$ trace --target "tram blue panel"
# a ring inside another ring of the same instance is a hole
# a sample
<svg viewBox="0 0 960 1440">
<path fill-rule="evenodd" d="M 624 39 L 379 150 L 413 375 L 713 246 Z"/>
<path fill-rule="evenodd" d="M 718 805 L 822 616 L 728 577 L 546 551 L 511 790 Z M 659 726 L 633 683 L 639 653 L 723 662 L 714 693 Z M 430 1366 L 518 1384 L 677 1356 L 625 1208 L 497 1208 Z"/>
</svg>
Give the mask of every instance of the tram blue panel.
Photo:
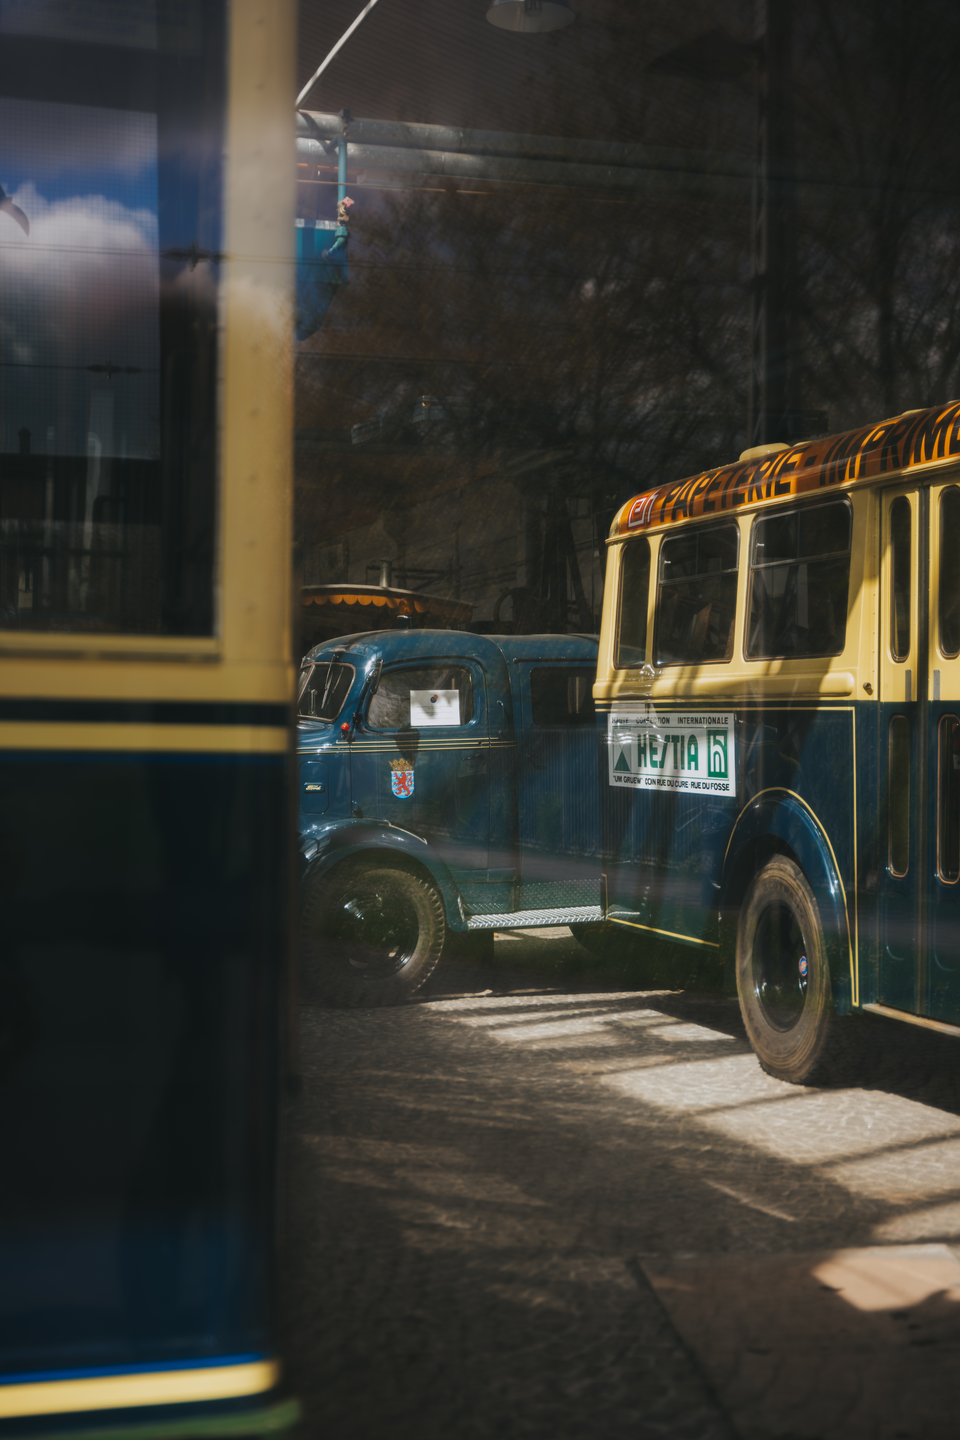
<svg viewBox="0 0 960 1440">
<path fill-rule="evenodd" d="M 0 1375 L 259 1354 L 269 1342 L 280 970 L 284 953 L 287 780 L 285 757 L 7 755 L 0 757 L 0 845 L 4 893 L 0 988 L 4 1028 L 0 1078 Z"/>
</svg>

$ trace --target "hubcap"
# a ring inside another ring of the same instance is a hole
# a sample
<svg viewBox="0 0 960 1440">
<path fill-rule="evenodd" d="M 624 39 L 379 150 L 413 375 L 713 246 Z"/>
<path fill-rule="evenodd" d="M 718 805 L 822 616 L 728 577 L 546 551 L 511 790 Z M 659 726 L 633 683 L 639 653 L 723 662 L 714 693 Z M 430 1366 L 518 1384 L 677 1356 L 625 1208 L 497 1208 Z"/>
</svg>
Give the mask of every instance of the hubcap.
<svg viewBox="0 0 960 1440">
<path fill-rule="evenodd" d="M 754 940 L 752 958 L 752 971 L 754 991 L 765 1017 L 772 1027 L 780 1031 L 789 1031 L 800 1022 L 807 994 L 808 964 L 804 940 L 794 912 L 786 905 L 772 904 L 761 915 Z"/>
<path fill-rule="evenodd" d="M 360 888 L 346 900 L 335 917 L 329 935 L 343 959 L 350 967 L 372 976 L 388 976 L 396 973 L 409 963 L 416 949 L 419 938 L 419 923 L 415 907 L 405 896 L 384 895 L 379 889 Z"/>
</svg>

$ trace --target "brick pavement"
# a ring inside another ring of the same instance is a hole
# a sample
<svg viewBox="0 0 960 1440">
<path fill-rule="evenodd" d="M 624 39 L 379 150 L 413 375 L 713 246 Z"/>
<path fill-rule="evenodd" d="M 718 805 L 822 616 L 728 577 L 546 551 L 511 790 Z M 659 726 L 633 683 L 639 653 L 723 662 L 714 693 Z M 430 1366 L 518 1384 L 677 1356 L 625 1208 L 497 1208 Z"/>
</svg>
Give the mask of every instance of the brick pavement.
<svg viewBox="0 0 960 1440">
<path fill-rule="evenodd" d="M 289 1113 L 285 1314 L 289 1379 L 305 1403 L 304 1436 L 346 1440 L 374 1437 L 592 1437 L 719 1437 L 797 1434 L 779 1412 L 776 1386 L 750 1422 L 709 1343 L 745 1309 L 725 1280 L 726 1308 L 712 1300 L 715 1325 L 697 1330 L 673 1307 L 674 1324 L 653 1288 L 673 1266 L 735 1257 L 753 1263 L 853 1247 L 960 1240 L 960 1089 L 952 1042 L 878 1021 L 857 1021 L 848 1045 L 847 1072 L 831 1090 L 801 1091 L 763 1075 L 746 1045 L 736 1005 L 725 998 L 626 991 L 585 968 L 575 941 L 555 936 L 498 939 L 494 967 L 442 966 L 419 1002 L 395 1011 L 303 1010 L 302 1091 Z M 953 1436 L 933 1413 L 921 1417 L 909 1440 Z M 955 1345 L 942 1326 L 936 1334 L 946 1362 Z"/>
</svg>

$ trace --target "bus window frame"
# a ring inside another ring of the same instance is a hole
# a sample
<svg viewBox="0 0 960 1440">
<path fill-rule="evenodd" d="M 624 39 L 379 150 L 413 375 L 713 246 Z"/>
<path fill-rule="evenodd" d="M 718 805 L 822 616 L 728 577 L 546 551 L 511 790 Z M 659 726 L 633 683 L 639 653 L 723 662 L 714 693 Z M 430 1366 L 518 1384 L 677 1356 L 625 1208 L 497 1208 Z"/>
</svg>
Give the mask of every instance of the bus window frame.
<svg viewBox="0 0 960 1440">
<path fill-rule="evenodd" d="M 616 602 L 614 610 L 615 625 L 612 650 L 612 669 L 620 671 L 638 670 L 652 663 L 650 641 L 653 634 L 653 615 L 651 611 L 655 604 L 655 587 L 651 585 L 651 579 L 655 577 L 659 565 L 660 541 L 664 538 L 641 535 L 626 541 L 617 547 L 619 551 L 616 580 Z M 629 549 L 642 543 L 646 546 L 648 567 L 645 629 L 644 634 L 644 655 L 641 660 L 630 663 L 621 663 L 620 657 L 621 635 L 621 620 L 623 613 L 623 591 L 625 558 Z"/>
<path fill-rule="evenodd" d="M 653 628 L 650 632 L 648 612 L 648 634 L 652 634 L 649 662 L 658 673 L 686 669 L 698 670 L 703 666 L 729 666 L 738 660 L 738 618 L 741 601 L 743 540 L 742 527 L 737 516 L 724 515 L 700 524 L 673 528 L 659 536 L 659 543 L 652 558 L 652 570 L 655 583 L 652 587 Z M 661 619 L 662 563 L 665 542 L 693 537 L 699 545 L 699 536 L 721 528 L 731 528 L 736 535 L 736 565 L 728 570 L 714 572 L 719 575 L 735 575 L 736 579 L 734 610 L 727 647 L 729 653 L 724 656 L 710 659 L 698 658 L 687 658 L 676 660 L 660 660 L 659 655 Z"/>
<path fill-rule="evenodd" d="M 766 508 L 742 519 L 749 524 L 746 549 L 745 584 L 742 600 L 741 631 L 742 656 L 746 664 L 767 664 L 774 661 L 805 664 L 812 660 L 834 662 L 846 654 L 851 637 L 852 608 L 850 598 L 856 549 L 855 540 L 855 509 L 851 496 L 844 494 L 827 497 L 819 496 L 798 504 Z M 849 540 L 846 552 L 836 552 L 814 557 L 797 557 L 797 564 L 802 559 L 834 559 L 846 554 L 848 559 L 843 642 L 836 650 L 812 650 L 790 653 L 750 654 L 748 649 L 754 576 L 756 570 L 773 568 L 775 564 L 790 562 L 773 561 L 763 565 L 755 565 L 756 541 L 758 526 L 771 518 L 786 520 L 790 517 L 834 505 L 844 505 L 849 519 Z"/>
<path fill-rule="evenodd" d="M 942 609 L 943 591 L 942 587 L 944 538 L 943 505 L 946 496 L 954 491 L 960 496 L 960 482 L 955 481 L 944 485 L 939 494 L 935 510 L 936 522 L 935 550 L 937 566 L 936 601 L 936 645 L 939 655 L 945 660 L 954 660 L 960 657 L 960 644 L 956 650 L 948 650 L 943 643 Z"/>
</svg>

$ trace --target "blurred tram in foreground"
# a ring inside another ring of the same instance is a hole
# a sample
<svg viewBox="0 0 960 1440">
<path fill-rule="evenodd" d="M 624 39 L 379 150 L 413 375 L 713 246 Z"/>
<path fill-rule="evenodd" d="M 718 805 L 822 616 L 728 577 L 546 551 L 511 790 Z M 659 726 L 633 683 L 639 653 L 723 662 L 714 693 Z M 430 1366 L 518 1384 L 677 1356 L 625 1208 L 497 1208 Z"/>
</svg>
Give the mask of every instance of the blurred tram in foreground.
<svg viewBox="0 0 960 1440">
<path fill-rule="evenodd" d="M 280 1398 L 272 1332 L 276 1132 L 288 907 L 290 373 L 295 8 L 284 0 L 265 8 L 242 0 L 89 0 L 83 5 L 0 6 L 0 104 L 5 142 L 0 180 L 0 835 L 3 928 L 0 959 L 0 1435 L 246 1435 L 282 1431 L 296 1407 Z"/>
<path fill-rule="evenodd" d="M 612 524 L 596 697 L 601 729 L 603 835 L 607 921 L 651 945 L 664 940 L 689 946 L 707 969 L 719 960 L 730 988 L 736 985 L 747 1033 L 764 1068 L 787 1081 L 812 1081 L 830 1057 L 834 1015 L 862 1009 L 960 1036 L 960 402 L 896 416 L 858 431 L 799 444 L 761 446 L 733 464 L 643 493 L 621 508 Z"/>
</svg>

